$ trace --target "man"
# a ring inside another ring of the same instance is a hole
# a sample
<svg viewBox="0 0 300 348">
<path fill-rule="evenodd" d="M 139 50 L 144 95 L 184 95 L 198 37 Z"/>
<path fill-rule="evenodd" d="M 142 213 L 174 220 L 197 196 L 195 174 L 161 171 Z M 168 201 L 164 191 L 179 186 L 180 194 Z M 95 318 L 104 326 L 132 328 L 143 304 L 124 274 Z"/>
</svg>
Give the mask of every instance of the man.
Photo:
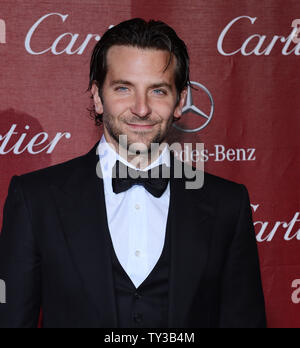
<svg viewBox="0 0 300 348">
<path fill-rule="evenodd" d="M 188 179 L 185 175 L 179 178 L 174 169 L 184 166 L 174 155 L 164 142 L 174 122 L 180 119 L 189 83 L 189 59 L 185 45 L 170 27 L 161 22 L 134 19 L 122 23 L 106 32 L 94 50 L 91 62 L 90 87 L 94 102 L 96 122 L 103 123 L 104 133 L 101 140 L 88 154 L 65 163 L 12 179 L 4 211 L 4 220 L 0 244 L 0 276 L 7 285 L 7 303 L 0 306 L 0 327 L 35 327 L 42 308 L 44 327 L 179 328 L 219 327 L 265 327 L 264 301 L 261 284 L 256 243 L 247 189 L 243 186 L 206 173 L 202 188 L 187 189 Z M 143 174 L 159 174 L 148 179 Z"/>
</svg>

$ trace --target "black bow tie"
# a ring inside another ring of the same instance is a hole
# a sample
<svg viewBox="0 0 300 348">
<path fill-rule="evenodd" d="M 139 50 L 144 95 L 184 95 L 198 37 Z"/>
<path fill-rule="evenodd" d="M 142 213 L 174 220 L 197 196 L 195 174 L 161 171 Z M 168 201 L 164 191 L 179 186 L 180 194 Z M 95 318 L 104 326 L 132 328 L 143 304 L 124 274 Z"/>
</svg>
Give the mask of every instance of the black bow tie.
<svg viewBox="0 0 300 348">
<path fill-rule="evenodd" d="M 112 185 L 114 193 L 120 193 L 126 191 L 134 185 L 142 185 L 149 192 L 154 196 L 158 198 L 162 196 L 166 189 L 168 185 L 170 174 L 170 168 L 164 164 L 153 168 L 147 171 L 142 171 L 133 169 L 128 167 L 118 160 L 112 170 Z"/>
</svg>

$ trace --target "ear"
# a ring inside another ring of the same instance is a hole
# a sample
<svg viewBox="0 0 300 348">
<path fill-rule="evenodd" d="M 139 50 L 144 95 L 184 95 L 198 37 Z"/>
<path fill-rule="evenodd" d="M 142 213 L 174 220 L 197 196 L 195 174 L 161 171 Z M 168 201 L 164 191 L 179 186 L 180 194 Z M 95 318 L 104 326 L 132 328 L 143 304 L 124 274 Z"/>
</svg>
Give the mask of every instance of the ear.
<svg viewBox="0 0 300 348">
<path fill-rule="evenodd" d="M 174 114 L 174 121 L 178 121 L 181 118 L 182 114 L 182 110 L 183 108 L 186 103 L 187 93 L 187 89 L 185 89 L 181 92 L 180 96 L 180 99 L 175 109 Z"/>
<path fill-rule="evenodd" d="M 91 89 L 91 94 L 92 92 L 95 108 L 95 112 L 96 110 L 97 114 L 103 114 L 103 104 L 99 94 L 99 89 L 96 83 L 94 82 Z"/>
</svg>

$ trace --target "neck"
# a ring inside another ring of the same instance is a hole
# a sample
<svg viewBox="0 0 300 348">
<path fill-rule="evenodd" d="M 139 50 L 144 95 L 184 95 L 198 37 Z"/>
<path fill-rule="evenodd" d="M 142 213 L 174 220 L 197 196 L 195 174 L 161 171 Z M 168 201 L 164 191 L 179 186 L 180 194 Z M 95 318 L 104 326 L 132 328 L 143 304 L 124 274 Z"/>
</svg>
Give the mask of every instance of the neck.
<svg viewBox="0 0 300 348">
<path fill-rule="evenodd" d="M 123 143 L 117 142 L 109 137 L 104 133 L 105 138 L 107 143 L 113 148 L 115 152 L 117 152 L 119 156 L 123 158 L 128 162 L 138 169 L 142 170 L 149 166 L 157 160 L 164 150 L 167 144 L 168 143 L 163 143 L 159 146 L 155 146 L 151 147 L 147 153 L 138 153 L 128 152 L 127 146 L 122 146 Z"/>
<path fill-rule="evenodd" d="M 160 147 L 159 151 L 150 151 L 150 153 L 144 154 L 133 154 L 127 153 L 127 158 L 125 158 L 126 160 L 138 169 L 142 170 L 149 166 L 157 160 L 161 154 L 163 150 Z M 122 150 L 119 154 L 124 158 L 122 155 Z M 127 152 L 126 148 L 125 150 L 125 154 Z"/>
</svg>

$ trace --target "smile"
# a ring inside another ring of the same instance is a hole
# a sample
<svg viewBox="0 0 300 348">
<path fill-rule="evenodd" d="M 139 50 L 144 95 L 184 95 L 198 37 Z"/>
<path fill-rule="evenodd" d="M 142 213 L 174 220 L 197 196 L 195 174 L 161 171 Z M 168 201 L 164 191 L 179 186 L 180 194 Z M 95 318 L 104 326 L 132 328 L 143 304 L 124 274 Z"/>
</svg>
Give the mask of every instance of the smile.
<svg viewBox="0 0 300 348">
<path fill-rule="evenodd" d="M 129 127 L 136 130 L 143 130 L 152 129 L 154 125 L 146 125 L 132 124 L 128 124 Z"/>
</svg>

